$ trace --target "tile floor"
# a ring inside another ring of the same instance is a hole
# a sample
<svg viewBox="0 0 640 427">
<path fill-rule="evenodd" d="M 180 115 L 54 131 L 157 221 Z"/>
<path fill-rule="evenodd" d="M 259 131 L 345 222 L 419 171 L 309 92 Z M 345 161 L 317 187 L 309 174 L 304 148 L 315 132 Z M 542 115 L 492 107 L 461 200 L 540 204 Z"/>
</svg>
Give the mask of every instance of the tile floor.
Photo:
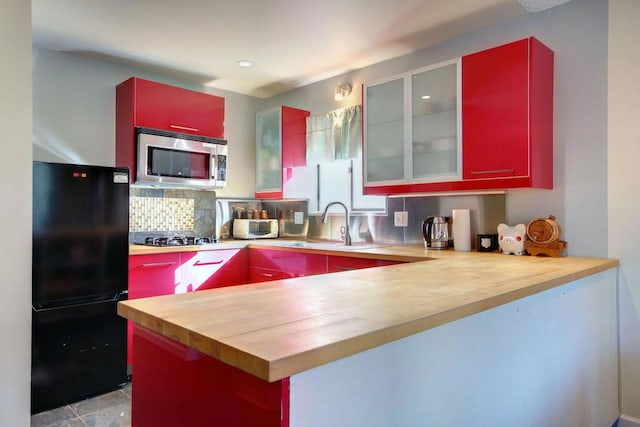
<svg viewBox="0 0 640 427">
<path fill-rule="evenodd" d="M 54 409 L 36 414 L 31 416 L 31 427 L 131 427 L 131 384 L 129 383 L 119 390 Z"/>
</svg>

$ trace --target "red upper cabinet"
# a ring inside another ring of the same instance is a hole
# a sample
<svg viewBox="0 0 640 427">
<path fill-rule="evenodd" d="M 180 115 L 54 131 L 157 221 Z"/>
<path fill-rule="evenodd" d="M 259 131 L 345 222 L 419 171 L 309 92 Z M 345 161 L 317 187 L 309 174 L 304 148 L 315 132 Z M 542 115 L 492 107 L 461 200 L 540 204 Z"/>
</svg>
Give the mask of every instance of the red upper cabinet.
<svg viewBox="0 0 640 427">
<path fill-rule="evenodd" d="M 553 52 L 535 38 L 529 38 L 463 57 L 462 103 L 463 127 L 463 180 L 473 180 L 472 188 L 528 187 L 553 188 Z"/>
<path fill-rule="evenodd" d="M 413 138 L 403 136 L 414 143 L 411 147 L 413 169 L 424 169 L 426 176 L 446 165 L 446 160 L 431 155 L 431 163 L 421 161 L 420 148 L 415 133 L 416 114 L 409 114 L 415 106 L 404 99 L 404 104 L 397 101 L 396 112 L 383 110 L 378 120 L 386 126 L 396 117 L 396 135 L 378 131 L 373 135 L 373 142 L 379 141 L 380 152 L 385 155 L 376 157 L 372 150 L 375 146 L 369 135 L 365 147 L 365 167 L 368 179 L 364 194 L 390 194 L 424 192 L 481 190 L 531 187 L 553 189 L 553 97 L 554 53 L 539 41 L 532 37 L 467 55 L 462 57 L 460 89 L 461 95 L 461 172 L 458 176 L 429 182 L 418 175 L 406 180 L 407 173 L 388 176 L 392 171 L 399 170 L 407 163 L 401 156 L 409 151 L 394 153 L 391 144 L 409 130 L 414 132 Z M 407 92 L 407 78 L 403 87 L 397 78 L 373 87 L 398 86 L 391 92 L 397 98 Z M 443 154 L 446 139 L 435 137 L 436 154 Z M 377 111 L 367 97 L 365 104 L 367 119 Z M 431 129 L 440 132 L 444 122 L 436 117 Z M 371 171 L 386 178 L 371 183 Z M 387 95 L 378 97 L 388 110 Z M 368 134 L 372 133 L 375 124 L 368 123 Z"/>
<path fill-rule="evenodd" d="M 309 111 L 283 106 L 273 109 L 257 113 L 256 118 L 256 198 L 267 199 L 280 199 L 286 196 L 283 192 L 283 184 L 290 176 L 291 168 L 306 165 L 306 118 L 310 115 Z"/>
<path fill-rule="evenodd" d="M 205 136 L 217 138 L 224 138 L 224 118 L 225 98 L 133 77 L 116 86 L 116 165 L 130 167 L 132 172 L 131 176 L 136 176 L 134 171 L 135 155 L 134 126 L 143 127 Z"/>
</svg>

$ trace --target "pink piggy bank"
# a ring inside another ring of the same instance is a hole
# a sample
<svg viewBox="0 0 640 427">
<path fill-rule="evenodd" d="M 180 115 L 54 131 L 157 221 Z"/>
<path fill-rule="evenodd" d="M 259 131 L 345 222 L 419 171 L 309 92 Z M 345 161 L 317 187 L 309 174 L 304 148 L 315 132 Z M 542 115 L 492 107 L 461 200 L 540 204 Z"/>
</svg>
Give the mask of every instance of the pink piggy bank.
<svg viewBox="0 0 640 427">
<path fill-rule="evenodd" d="M 526 237 L 526 228 L 524 224 L 518 224 L 513 227 L 511 227 L 503 223 L 498 225 L 497 229 L 499 237 L 498 238 L 500 248 L 503 254 L 508 254 L 513 253 L 516 255 L 524 255 L 524 245 Z"/>
</svg>

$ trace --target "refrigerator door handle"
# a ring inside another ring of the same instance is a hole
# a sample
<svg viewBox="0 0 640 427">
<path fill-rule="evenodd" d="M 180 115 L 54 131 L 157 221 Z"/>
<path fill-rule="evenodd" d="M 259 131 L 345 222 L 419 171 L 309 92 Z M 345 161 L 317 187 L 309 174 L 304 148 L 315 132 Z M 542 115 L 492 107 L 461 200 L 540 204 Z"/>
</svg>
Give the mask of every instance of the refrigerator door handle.
<svg viewBox="0 0 640 427">
<path fill-rule="evenodd" d="M 59 309 L 74 307 L 86 306 L 104 303 L 117 302 L 128 298 L 128 290 L 124 290 L 119 292 L 112 297 L 84 302 L 72 304 L 64 305 L 59 305 L 37 308 L 32 305 L 32 311 L 37 313 L 40 312 L 44 312 Z"/>
</svg>

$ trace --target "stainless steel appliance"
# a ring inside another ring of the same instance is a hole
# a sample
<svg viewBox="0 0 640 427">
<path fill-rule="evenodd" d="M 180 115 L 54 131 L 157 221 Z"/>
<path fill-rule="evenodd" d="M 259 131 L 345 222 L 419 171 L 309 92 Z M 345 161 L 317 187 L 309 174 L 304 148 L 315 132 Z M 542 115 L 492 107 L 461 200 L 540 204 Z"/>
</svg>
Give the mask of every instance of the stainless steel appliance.
<svg viewBox="0 0 640 427">
<path fill-rule="evenodd" d="M 128 298 L 128 266 L 129 169 L 121 168 L 33 162 L 33 224 L 31 409 L 32 414 L 113 390 L 127 381 L 126 362 L 127 323 L 116 312 L 117 302 Z"/>
<path fill-rule="evenodd" d="M 233 237 L 239 239 L 278 238 L 278 219 L 233 219 Z"/>
<path fill-rule="evenodd" d="M 429 216 L 422 222 L 422 231 L 425 244 L 425 248 L 432 249 L 447 249 L 449 245 L 449 217 L 441 216 Z"/>
<path fill-rule="evenodd" d="M 220 188 L 227 185 L 227 142 L 224 140 L 194 135 L 177 133 L 145 128 L 136 128 L 137 154 L 136 158 L 137 170 L 136 183 L 163 184 L 212 188 Z"/>
</svg>

